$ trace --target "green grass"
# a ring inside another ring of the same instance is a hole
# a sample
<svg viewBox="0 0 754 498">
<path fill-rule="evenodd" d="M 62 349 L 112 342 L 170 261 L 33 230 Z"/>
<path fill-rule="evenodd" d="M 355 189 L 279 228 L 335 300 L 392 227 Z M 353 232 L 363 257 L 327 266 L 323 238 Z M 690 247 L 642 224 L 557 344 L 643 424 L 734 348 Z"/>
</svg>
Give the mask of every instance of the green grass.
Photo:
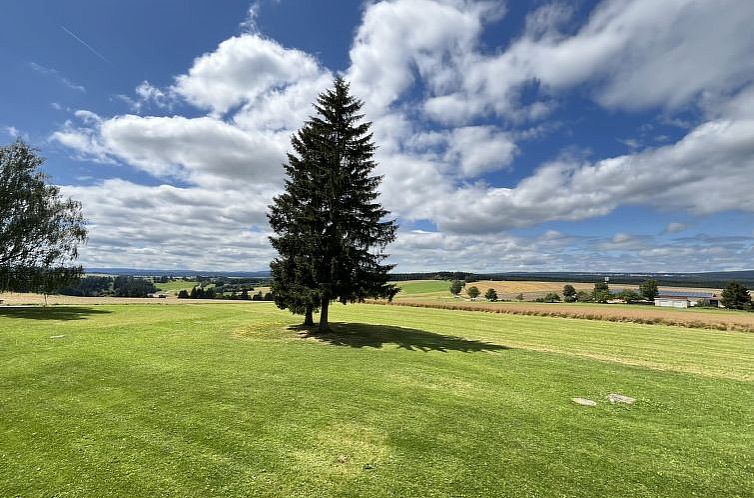
<svg viewBox="0 0 754 498">
<path fill-rule="evenodd" d="M 443 280 L 426 280 L 422 281 L 394 282 L 400 289 L 399 297 L 425 294 L 444 293 L 452 297 L 449 292 L 450 282 Z"/>
<path fill-rule="evenodd" d="M 190 290 L 199 284 L 195 281 L 172 280 L 165 283 L 154 283 L 158 290 L 165 292 L 172 292 L 177 294 L 181 289 Z"/>
<path fill-rule="evenodd" d="M 298 320 L 266 303 L 237 303 L 0 309 L 0 496 L 663 496 L 754 496 L 754 334 L 566 319 L 362 305 L 333 308 L 334 333 L 310 339 L 289 326 Z M 633 406 L 609 405 L 604 397 L 614 391 L 638 398 Z M 569 400 L 578 395 L 600 401 L 596 408 L 580 407 Z"/>
</svg>

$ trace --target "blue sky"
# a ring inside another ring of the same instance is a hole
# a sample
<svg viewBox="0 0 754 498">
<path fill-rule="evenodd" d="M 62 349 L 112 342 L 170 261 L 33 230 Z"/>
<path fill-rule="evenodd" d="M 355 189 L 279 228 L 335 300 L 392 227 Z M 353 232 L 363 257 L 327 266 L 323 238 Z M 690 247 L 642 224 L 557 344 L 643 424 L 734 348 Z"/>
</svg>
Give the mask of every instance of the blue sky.
<svg viewBox="0 0 754 498">
<path fill-rule="evenodd" d="M 384 205 L 401 221 L 400 235 L 389 251 L 399 271 L 452 269 L 476 271 L 700 271 L 754 268 L 754 33 L 754 4 L 748 1 L 606 0 L 599 2 L 520 2 L 453 0 L 388 0 L 360 3 L 319 0 L 107 2 L 11 0 L 4 5 L 5 28 L 0 33 L 0 49 L 5 73 L 0 82 L 0 141 L 8 143 L 18 135 L 41 149 L 47 160 L 45 169 L 67 194 L 82 201 L 90 225 L 90 242 L 80 255 L 84 265 L 205 269 L 264 270 L 274 254 L 267 243 L 266 206 L 282 186 L 282 162 L 292 134 L 311 111 L 310 103 L 339 73 L 348 79 L 374 125 Z"/>
</svg>

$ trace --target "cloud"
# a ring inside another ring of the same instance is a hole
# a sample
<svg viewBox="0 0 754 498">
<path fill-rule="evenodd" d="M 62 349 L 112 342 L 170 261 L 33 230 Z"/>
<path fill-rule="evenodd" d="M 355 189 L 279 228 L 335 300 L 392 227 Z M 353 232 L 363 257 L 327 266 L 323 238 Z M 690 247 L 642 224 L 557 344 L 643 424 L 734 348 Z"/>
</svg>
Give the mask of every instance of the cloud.
<svg viewBox="0 0 754 498">
<path fill-rule="evenodd" d="M 746 269 L 746 262 L 754 247 L 754 236 L 736 242 L 711 239 L 692 239 L 661 243 L 653 237 L 623 233 L 607 238 L 579 237 L 557 232 L 546 232 L 538 237 L 533 236 L 525 237 L 506 234 L 482 234 L 464 235 L 413 230 L 400 232 L 397 241 L 390 246 L 391 260 L 400 263 L 400 271 L 437 271 L 451 269 L 478 272 L 515 271 L 582 271 L 606 272 L 619 270 L 630 272 L 675 272 L 708 271 L 711 267 L 726 270 Z"/>
<path fill-rule="evenodd" d="M 171 90 L 185 99 L 194 106 L 212 111 L 213 115 L 223 115 L 234 107 L 283 91 L 290 85 L 301 85 L 303 81 L 318 81 L 326 71 L 319 64 L 315 58 L 299 50 L 285 48 L 276 42 L 264 38 L 257 34 L 245 33 L 221 42 L 214 52 L 207 53 L 195 59 L 193 65 L 186 74 L 178 76 Z"/>
<path fill-rule="evenodd" d="M 675 144 L 646 150 L 636 154 L 614 157 L 591 163 L 557 161 L 544 165 L 513 188 L 506 188 L 477 185 L 461 187 L 451 195 L 434 201 L 437 223 L 442 230 L 475 233 L 527 226 L 553 220 L 579 220 L 607 214 L 620 205 L 641 204 L 667 211 L 675 210 L 701 214 L 709 214 L 730 210 L 754 211 L 754 206 L 746 200 L 754 184 L 754 120 L 729 121 L 722 120 L 703 123 Z M 474 210 L 456 210 L 449 207 L 474 205 Z"/>
<path fill-rule="evenodd" d="M 159 109 L 172 109 L 176 97 L 169 92 L 153 85 L 149 82 L 145 80 L 134 89 L 135 96 L 131 97 L 127 95 L 121 94 L 114 96 L 127 104 L 133 112 L 139 114 L 144 110 L 151 107 Z"/>
<path fill-rule="evenodd" d="M 456 83 L 426 100 L 425 107 L 429 115 L 439 120 L 461 122 L 479 114 L 495 113 L 502 116 L 537 118 L 547 110 L 522 107 L 519 94 L 528 84 L 540 88 L 540 98 L 588 83 L 594 99 L 607 108 L 632 110 L 659 107 L 672 110 L 688 104 L 701 95 L 709 98 L 730 93 L 751 80 L 754 62 L 749 56 L 754 50 L 754 39 L 750 32 L 750 22 L 754 14 L 754 3 L 730 0 L 723 4 L 688 0 L 661 2 L 653 0 L 606 0 L 596 7 L 585 24 L 572 35 L 562 34 L 559 27 L 569 16 L 549 6 L 530 15 L 525 33 L 500 54 L 491 55 L 469 52 L 457 62 L 460 78 L 445 78 Z"/>
<path fill-rule="evenodd" d="M 187 118 L 179 116 L 167 117 L 144 117 L 132 115 L 124 115 L 105 120 L 96 120 L 93 127 L 69 127 L 53 134 L 52 139 L 101 161 L 116 160 L 132 165 L 158 178 L 175 178 L 206 186 L 211 185 L 219 186 L 238 181 L 272 182 L 281 179 L 284 154 L 288 139 L 287 134 L 262 133 L 243 130 L 211 117 Z"/>
<path fill-rule="evenodd" d="M 90 186 L 64 186 L 64 193 L 83 202 L 85 215 L 90 221 L 90 241 L 81 254 L 82 263 L 89 266 L 125 266 L 209 269 L 217 267 L 256 270 L 264 270 L 274 254 L 267 240 L 268 233 L 255 228 L 265 224 L 265 213 L 270 191 L 253 184 L 241 184 L 236 190 L 224 189 L 220 192 L 214 189 L 192 187 L 182 188 L 166 185 L 152 187 L 112 178 Z"/>
<path fill-rule="evenodd" d="M 673 234 L 681 232 L 686 230 L 687 229 L 687 225 L 683 223 L 676 222 L 672 222 L 667 225 L 667 226 L 664 231 L 664 233 L 669 234 Z"/>
<path fill-rule="evenodd" d="M 441 92 L 458 84 L 461 74 L 457 71 L 461 61 L 474 51 L 483 27 L 482 19 L 493 20 L 499 18 L 505 12 L 499 2 L 483 1 L 478 2 L 421 0 L 378 1 L 367 7 L 350 52 L 351 66 L 347 74 L 357 95 L 368 96 L 367 102 L 368 110 L 372 116 L 377 116 L 397 100 L 416 80 L 416 73 L 430 92 Z"/>
<path fill-rule="evenodd" d="M 21 135 L 20 131 L 14 126 L 3 126 L 2 128 L 5 133 L 11 137 L 17 137 Z"/>
<path fill-rule="evenodd" d="M 85 93 L 87 89 L 83 86 L 73 82 L 69 79 L 61 74 L 58 70 L 41 65 L 35 62 L 29 62 L 28 66 L 37 73 L 53 78 L 68 88 L 76 91 Z"/>
<path fill-rule="evenodd" d="M 351 65 L 345 72 L 355 94 L 366 102 L 366 119 L 373 121 L 383 204 L 404 221 L 425 220 L 438 231 L 403 230 L 391 250 L 402 271 L 430 269 L 641 269 L 665 270 L 678 264 L 674 256 L 682 253 L 689 268 L 734 268 L 751 252 L 750 241 L 734 247 L 729 242 L 696 240 L 665 242 L 627 233 L 588 242 L 554 230 L 532 237 L 512 236 L 509 230 L 554 221 L 577 221 L 606 215 L 622 205 L 641 205 L 664 211 L 702 215 L 731 210 L 754 211 L 749 201 L 754 182 L 754 63 L 746 57 L 754 42 L 746 21 L 754 18 L 754 8 L 746 2 L 727 2 L 728 8 L 693 1 L 603 0 L 579 26 L 567 4 L 547 4 L 529 15 L 520 34 L 499 50 L 482 42 L 486 28 L 505 13 L 501 2 L 454 0 L 386 0 L 367 3 L 349 54 Z M 313 56 L 265 37 L 251 24 L 197 59 L 166 88 L 142 82 L 129 99 L 133 112 L 186 110 L 186 116 L 117 115 L 108 117 L 81 110 L 51 137 L 72 150 L 76 157 L 133 168 L 151 175 L 158 187 L 108 179 L 90 187 L 67 187 L 72 195 L 80 196 L 94 225 L 86 258 L 100 266 L 137 257 L 151 265 L 242 268 L 242 258 L 270 258 L 264 212 L 273 195 L 282 187 L 282 165 L 291 135 L 312 112 L 312 101 L 332 83 L 333 73 Z M 626 112 L 658 108 L 667 122 L 683 122 L 685 137 L 653 141 L 642 131 L 641 142 L 626 141 L 630 153 L 594 159 L 554 153 L 530 172 L 517 170 L 525 140 L 536 140 L 558 128 L 558 122 L 541 120 L 559 109 L 563 97 L 576 88 L 604 108 Z M 258 4 L 252 4 L 249 19 L 255 22 Z M 677 117 L 675 110 L 696 111 Z"/>
<path fill-rule="evenodd" d="M 510 134 L 499 132 L 489 126 L 471 126 L 458 128 L 453 130 L 449 139 L 449 145 L 446 158 L 449 162 L 458 164 L 463 175 L 467 177 L 475 177 L 487 172 L 507 167 L 512 161 L 517 150 L 516 146 Z"/>
</svg>

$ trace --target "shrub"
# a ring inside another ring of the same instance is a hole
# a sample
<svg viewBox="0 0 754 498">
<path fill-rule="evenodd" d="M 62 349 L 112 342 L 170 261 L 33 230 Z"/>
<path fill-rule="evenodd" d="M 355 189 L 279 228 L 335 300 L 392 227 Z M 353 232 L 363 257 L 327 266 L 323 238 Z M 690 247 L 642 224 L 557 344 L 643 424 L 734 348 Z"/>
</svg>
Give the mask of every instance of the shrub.
<svg viewBox="0 0 754 498">
<path fill-rule="evenodd" d="M 493 302 L 498 300 L 498 296 L 494 288 L 489 288 L 486 292 L 484 297 L 489 301 L 493 301 Z"/>
<path fill-rule="evenodd" d="M 467 289 L 467 293 L 472 300 L 474 300 L 480 295 L 480 291 L 479 290 L 476 286 L 473 286 Z"/>
<path fill-rule="evenodd" d="M 627 303 L 633 303 L 641 300 L 641 296 L 635 291 L 630 289 L 625 289 L 617 296 L 623 300 Z"/>
<path fill-rule="evenodd" d="M 593 300 L 593 294 L 589 292 L 585 291 L 581 290 L 583 291 L 578 291 L 576 297 L 576 301 L 581 302 L 592 302 Z"/>
<path fill-rule="evenodd" d="M 546 302 L 550 303 L 559 302 L 561 301 L 560 295 L 557 293 L 553 292 L 549 292 L 544 296 L 543 301 Z"/>
</svg>

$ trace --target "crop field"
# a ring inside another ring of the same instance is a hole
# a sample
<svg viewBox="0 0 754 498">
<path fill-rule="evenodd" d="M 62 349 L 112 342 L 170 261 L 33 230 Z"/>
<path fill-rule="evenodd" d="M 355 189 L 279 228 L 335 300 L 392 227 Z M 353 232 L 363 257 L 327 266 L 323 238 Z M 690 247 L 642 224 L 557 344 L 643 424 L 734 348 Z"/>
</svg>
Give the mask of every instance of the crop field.
<svg viewBox="0 0 754 498">
<path fill-rule="evenodd" d="M 185 290 L 190 291 L 194 287 L 198 285 L 198 282 L 194 281 L 186 281 L 178 279 L 179 280 L 172 280 L 168 282 L 160 283 L 155 283 L 155 285 L 159 291 L 160 291 L 177 295 L 180 290 Z"/>
<path fill-rule="evenodd" d="M 451 310 L 484 312 L 506 314 L 571 318 L 620 322 L 632 322 L 646 324 L 661 324 L 685 327 L 754 332 L 754 313 L 743 311 L 709 308 L 694 308 L 680 309 L 638 305 L 578 303 L 488 302 L 483 300 L 471 301 L 458 300 L 442 302 L 435 300 L 396 300 L 391 306 L 409 306 Z M 383 301 L 376 301 L 380 304 L 388 304 Z"/>
<path fill-rule="evenodd" d="M 490 288 L 495 289 L 500 299 L 515 300 L 519 294 L 523 294 L 524 300 L 532 300 L 543 296 L 549 292 L 556 292 L 562 295 L 564 285 L 570 284 L 578 291 L 592 291 L 595 283 L 554 282 L 536 281 L 498 281 L 485 280 L 469 283 L 466 287 L 475 286 L 483 293 Z M 437 300 L 446 301 L 454 299 L 449 292 L 450 281 L 440 280 L 415 280 L 395 283 L 402 289 L 396 297 L 397 300 Z M 719 292 L 719 289 L 706 289 L 662 286 L 662 289 L 677 291 L 708 292 Z M 635 286 L 621 284 L 610 284 L 610 289 L 639 288 Z M 462 296 L 466 295 L 464 290 Z"/>
<path fill-rule="evenodd" d="M 0 308 L 0 496 L 302 496 L 658 496 L 754 496 L 754 334 L 628 323 L 378 305 L 333 306 L 333 332 L 315 337 L 295 326 L 300 320 L 266 302 L 197 303 L 177 305 L 92 305 Z M 606 397 L 613 392 L 637 398 L 633 405 L 611 404 Z M 577 396 L 597 401 L 596 407 L 579 406 L 570 400 Z"/>
</svg>

